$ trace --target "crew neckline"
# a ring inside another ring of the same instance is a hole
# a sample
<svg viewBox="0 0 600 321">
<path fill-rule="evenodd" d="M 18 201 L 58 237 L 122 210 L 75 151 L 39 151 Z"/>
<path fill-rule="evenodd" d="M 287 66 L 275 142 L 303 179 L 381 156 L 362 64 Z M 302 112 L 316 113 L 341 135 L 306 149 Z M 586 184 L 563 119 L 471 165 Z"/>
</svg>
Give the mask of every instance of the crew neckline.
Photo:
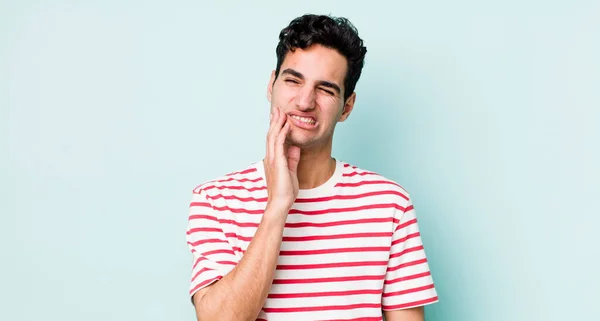
<svg viewBox="0 0 600 321">
<path fill-rule="evenodd" d="M 338 182 L 340 182 L 343 172 L 344 165 L 343 162 L 333 157 L 336 166 L 334 172 L 327 181 L 320 185 L 313 188 L 307 189 L 299 189 L 298 198 L 302 198 L 323 196 L 327 195 L 332 194 L 333 189 Z M 264 168 L 264 160 L 260 160 L 254 164 L 254 166 L 266 185 L 266 178 Z"/>
</svg>

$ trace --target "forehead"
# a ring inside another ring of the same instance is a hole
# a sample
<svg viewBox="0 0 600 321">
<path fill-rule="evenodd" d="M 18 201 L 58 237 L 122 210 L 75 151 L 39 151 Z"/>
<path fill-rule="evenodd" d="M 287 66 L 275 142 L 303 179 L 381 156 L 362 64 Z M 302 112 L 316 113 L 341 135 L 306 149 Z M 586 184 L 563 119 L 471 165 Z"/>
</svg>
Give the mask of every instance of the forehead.
<svg viewBox="0 0 600 321">
<path fill-rule="evenodd" d="M 347 59 L 336 50 L 319 45 L 314 45 L 304 49 L 297 48 L 293 51 L 288 52 L 281 66 L 280 71 L 291 68 L 300 73 L 309 81 L 313 80 L 315 81 L 322 80 L 334 82 L 343 87 L 347 69 Z"/>
</svg>

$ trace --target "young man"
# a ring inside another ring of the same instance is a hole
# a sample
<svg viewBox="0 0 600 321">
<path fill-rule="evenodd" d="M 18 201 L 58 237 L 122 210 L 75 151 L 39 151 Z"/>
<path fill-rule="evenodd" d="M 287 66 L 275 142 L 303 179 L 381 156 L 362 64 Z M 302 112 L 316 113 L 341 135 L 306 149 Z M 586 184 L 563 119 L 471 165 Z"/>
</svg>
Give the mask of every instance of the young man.
<svg viewBox="0 0 600 321">
<path fill-rule="evenodd" d="M 358 168 L 331 156 L 333 135 L 336 124 L 347 119 L 353 109 L 356 96 L 354 89 L 362 70 L 366 49 L 353 26 L 345 19 L 326 16 L 306 15 L 294 20 L 281 31 L 277 48 L 277 65 L 268 85 L 267 96 L 271 106 L 271 118 L 264 159 L 238 171 L 205 183 L 195 188 L 190 208 L 187 240 L 194 259 L 190 292 L 198 320 L 362 320 L 414 321 L 424 319 L 423 306 L 438 300 L 422 244 L 414 210 L 408 193 L 396 183 L 375 173 Z"/>
</svg>

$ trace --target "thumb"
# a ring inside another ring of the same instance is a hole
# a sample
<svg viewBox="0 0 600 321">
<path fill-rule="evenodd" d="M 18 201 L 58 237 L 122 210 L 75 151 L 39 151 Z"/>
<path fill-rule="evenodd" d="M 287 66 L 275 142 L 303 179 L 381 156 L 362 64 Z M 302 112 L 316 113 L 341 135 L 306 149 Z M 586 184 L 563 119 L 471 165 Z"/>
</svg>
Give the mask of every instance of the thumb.
<svg viewBox="0 0 600 321">
<path fill-rule="evenodd" d="M 300 147 L 292 145 L 291 144 L 288 148 L 287 157 L 288 163 L 288 167 L 291 172 L 295 174 L 297 174 L 297 169 L 300 158 Z"/>
</svg>

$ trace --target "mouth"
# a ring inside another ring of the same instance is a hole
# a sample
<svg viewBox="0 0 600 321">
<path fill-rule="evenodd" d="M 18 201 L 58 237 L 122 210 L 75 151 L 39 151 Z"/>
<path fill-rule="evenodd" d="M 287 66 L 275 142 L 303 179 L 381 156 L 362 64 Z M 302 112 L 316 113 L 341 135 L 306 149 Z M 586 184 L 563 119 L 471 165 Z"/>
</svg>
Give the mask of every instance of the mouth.
<svg viewBox="0 0 600 321">
<path fill-rule="evenodd" d="M 311 117 L 303 117 L 296 115 L 291 115 L 289 116 L 297 120 L 307 124 L 314 125 L 316 122 L 316 120 Z"/>
<path fill-rule="evenodd" d="M 306 129 L 312 129 L 316 127 L 317 122 L 314 118 L 310 117 L 304 117 L 296 115 L 289 115 L 289 117 L 292 121 L 292 123 L 298 127 Z"/>
</svg>

